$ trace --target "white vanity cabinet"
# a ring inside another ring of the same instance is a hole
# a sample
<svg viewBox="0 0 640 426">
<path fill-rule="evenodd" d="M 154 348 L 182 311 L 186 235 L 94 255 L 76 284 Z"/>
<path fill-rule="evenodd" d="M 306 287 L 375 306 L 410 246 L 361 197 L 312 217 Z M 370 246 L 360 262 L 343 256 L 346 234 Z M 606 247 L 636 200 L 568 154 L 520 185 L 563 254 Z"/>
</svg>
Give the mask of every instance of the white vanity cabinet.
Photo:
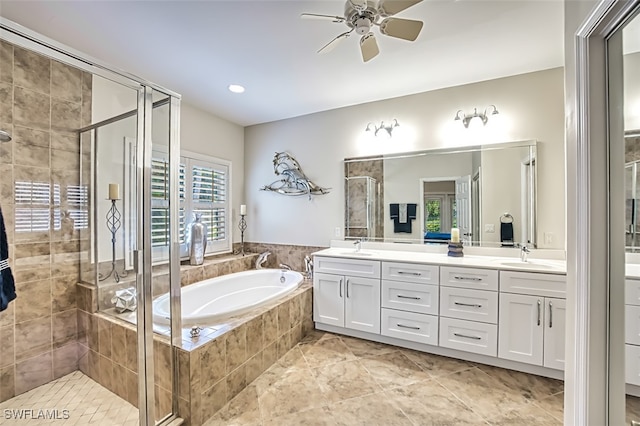
<svg viewBox="0 0 640 426">
<path fill-rule="evenodd" d="M 564 352 L 566 305 L 564 297 L 566 286 L 566 275 L 500 271 L 500 280 L 498 357 L 560 370 L 564 368 Z"/>
<path fill-rule="evenodd" d="M 625 372 L 626 382 L 633 385 L 640 386 L 640 280 L 630 279 L 626 279 L 625 284 Z"/>
<path fill-rule="evenodd" d="M 497 352 L 498 286 L 498 271 L 487 269 L 454 267 L 442 266 L 440 270 L 440 333 L 439 346 L 496 357 Z"/>
<path fill-rule="evenodd" d="M 380 261 L 339 258 L 321 257 L 317 256 L 314 259 L 315 268 L 314 279 L 314 297 L 313 314 L 315 322 L 378 334 L 380 333 Z"/>
<path fill-rule="evenodd" d="M 382 261 L 381 335 L 385 336 L 427 344 L 438 345 L 438 291 L 439 269 L 438 265 L 430 265 Z"/>
</svg>

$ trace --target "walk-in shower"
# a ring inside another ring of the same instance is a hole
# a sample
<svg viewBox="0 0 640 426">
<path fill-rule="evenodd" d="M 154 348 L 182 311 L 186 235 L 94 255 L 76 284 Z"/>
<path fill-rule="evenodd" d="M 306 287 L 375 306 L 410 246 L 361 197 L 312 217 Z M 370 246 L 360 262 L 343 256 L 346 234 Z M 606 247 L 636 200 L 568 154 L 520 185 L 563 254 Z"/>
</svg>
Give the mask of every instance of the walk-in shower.
<svg viewBox="0 0 640 426">
<path fill-rule="evenodd" d="M 178 194 L 177 180 L 169 177 L 179 175 L 179 95 L 87 57 L 27 29 L 0 17 L 0 57 L 4 66 L 0 68 L 3 102 L 0 112 L 0 142 L 19 141 L 0 145 L 0 202 L 7 226 L 9 245 L 14 254 L 9 261 L 16 278 L 18 297 L 0 317 L 0 405 L 19 409 L 11 401 L 57 379 L 89 376 L 118 401 L 107 406 L 128 405 L 134 413 L 138 407 L 140 424 L 166 423 L 177 417 L 178 404 L 174 341 L 182 339 L 179 318 L 180 280 L 178 246 Z M 159 293 L 171 293 L 171 325 L 161 337 L 153 332 L 151 295 Z M 122 287 L 133 290 L 136 300 L 133 324 L 124 323 L 108 315 L 113 306 L 111 300 Z M 54 406 L 82 424 L 94 422 L 77 409 L 70 409 L 71 393 Z M 112 266 L 118 271 L 118 275 L 108 273 Z"/>
</svg>

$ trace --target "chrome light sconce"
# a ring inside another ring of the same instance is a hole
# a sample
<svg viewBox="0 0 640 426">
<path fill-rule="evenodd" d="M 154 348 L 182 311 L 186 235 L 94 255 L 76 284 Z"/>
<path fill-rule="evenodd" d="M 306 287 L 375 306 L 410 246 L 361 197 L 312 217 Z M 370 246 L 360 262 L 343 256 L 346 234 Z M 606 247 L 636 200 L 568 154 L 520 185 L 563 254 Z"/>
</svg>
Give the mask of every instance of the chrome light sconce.
<svg viewBox="0 0 640 426">
<path fill-rule="evenodd" d="M 394 128 L 399 126 L 397 119 L 393 119 L 393 124 L 385 125 L 384 121 L 381 121 L 380 125 L 379 126 L 374 124 L 375 123 L 368 123 L 366 128 L 365 131 L 372 131 L 374 132 L 374 136 L 378 136 L 378 131 L 382 130 L 386 131 L 389 137 L 391 137 Z M 373 124 L 373 130 L 371 127 Z"/>
<path fill-rule="evenodd" d="M 475 107 L 473 114 L 468 115 L 463 113 L 461 117 L 462 110 L 458 110 L 454 119 L 455 120 L 461 120 L 465 128 L 468 128 L 471 120 L 476 117 L 481 119 L 483 126 L 487 123 L 490 115 L 496 115 L 500 113 L 494 105 L 490 105 L 482 112 L 478 113 Z M 490 113 L 487 112 L 490 108 L 494 109 Z"/>
</svg>

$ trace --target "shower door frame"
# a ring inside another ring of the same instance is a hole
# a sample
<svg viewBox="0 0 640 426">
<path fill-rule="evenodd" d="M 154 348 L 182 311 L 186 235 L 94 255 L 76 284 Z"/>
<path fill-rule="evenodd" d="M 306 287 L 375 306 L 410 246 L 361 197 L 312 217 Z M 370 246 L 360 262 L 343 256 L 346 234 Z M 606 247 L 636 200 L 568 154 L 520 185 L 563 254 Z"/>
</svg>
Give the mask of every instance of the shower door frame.
<svg viewBox="0 0 640 426">
<path fill-rule="evenodd" d="M 172 91 L 128 73 L 115 69 L 101 61 L 0 16 L 0 39 L 7 42 L 120 84 L 137 91 L 137 124 L 136 139 L 143 142 L 137 144 L 138 156 L 136 167 L 136 186 L 142 189 L 137 197 L 137 248 L 134 252 L 134 267 L 138 299 L 137 317 L 138 353 L 138 399 L 139 425 L 144 426 L 155 424 L 154 393 L 154 359 L 152 310 L 151 215 L 151 169 L 153 92 L 157 91 L 169 97 L 169 158 L 170 176 L 178 176 L 180 146 L 179 131 L 181 95 Z M 178 408 L 178 374 L 173 347 L 181 342 L 180 285 L 180 274 L 178 224 L 178 202 L 170 202 L 170 243 L 169 247 L 171 326 L 172 413 L 157 424 L 163 425 L 168 424 L 177 418 Z M 178 200 L 178 179 L 170 179 L 170 199 Z"/>
</svg>

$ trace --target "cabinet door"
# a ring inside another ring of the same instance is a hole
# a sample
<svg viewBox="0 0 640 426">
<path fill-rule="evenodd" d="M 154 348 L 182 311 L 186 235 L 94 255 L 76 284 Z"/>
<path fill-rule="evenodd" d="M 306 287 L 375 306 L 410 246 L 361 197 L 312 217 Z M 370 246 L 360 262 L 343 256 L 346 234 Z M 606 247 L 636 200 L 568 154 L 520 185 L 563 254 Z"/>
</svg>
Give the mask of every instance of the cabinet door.
<svg viewBox="0 0 640 426">
<path fill-rule="evenodd" d="M 565 335 L 566 313 L 566 303 L 565 299 L 545 298 L 545 313 L 544 317 L 545 321 L 544 342 L 544 366 L 556 369 L 564 370 L 565 358 Z"/>
<path fill-rule="evenodd" d="M 314 321 L 325 324 L 344 327 L 344 276 L 321 273 L 315 273 L 314 275 L 313 302 L 314 300 L 313 311 Z"/>
<path fill-rule="evenodd" d="M 502 293 L 500 297 L 499 306 L 499 332 L 498 357 L 542 366 L 543 360 L 543 322 L 544 310 L 543 306 L 544 298 L 534 296 Z"/>
<path fill-rule="evenodd" d="M 377 279 L 346 276 L 344 289 L 345 303 L 345 319 L 344 326 L 353 329 L 378 334 L 380 333 L 380 280 Z"/>
</svg>

